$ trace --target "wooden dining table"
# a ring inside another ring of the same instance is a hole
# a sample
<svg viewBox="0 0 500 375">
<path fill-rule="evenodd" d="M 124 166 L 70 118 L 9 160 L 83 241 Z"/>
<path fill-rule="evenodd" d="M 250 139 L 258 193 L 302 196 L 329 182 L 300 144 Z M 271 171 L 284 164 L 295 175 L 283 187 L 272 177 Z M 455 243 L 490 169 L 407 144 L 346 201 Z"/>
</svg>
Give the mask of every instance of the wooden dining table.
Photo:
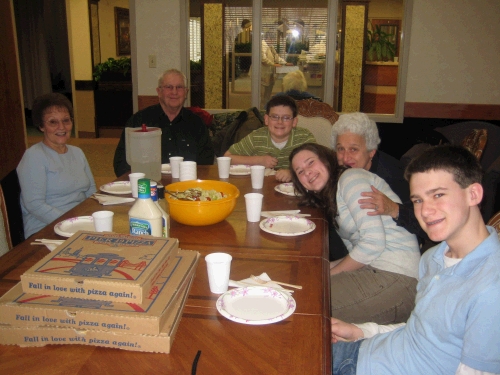
<svg viewBox="0 0 500 375">
<path fill-rule="evenodd" d="M 298 206 L 298 198 L 277 192 L 274 188 L 279 184 L 272 175 L 265 177 L 263 189 L 252 190 L 250 176 L 231 176 L 225 180 L 235 185 L 241 191 L 235 208 L 226 220 L 210 226 L 190 226 L 171 221 L 170 237 L 179 239 L 179 248 L 198 251 L 201 256 L 183 314 L 169 354 L 148 353 L 81 345 L 51 345 L 25 348 L 9 345 L 0 345 L 0 373 L 12 375 L 21 374 L 179 374 L 239 374 L 331 374 L 330 293 L 328 251 L 328 224 L 321 209 Z M 232 255 L 230 279 L 240 280 L 266 272 L 273 280 L 302 285 L 303 289 L 294 291 L 296 310 L 291 316 L 277 323 L 262 325 L 247 325 L 228 320 L 217 311 L 216 302 L 219 296 L 210 292 L 204 256 L 213 252 L 225 252 Z M 65 239 L 54 233 L 54 225 L 61 220 L 78 216 L 87 216 L 104 208 L 96 200 L 89 198 L 0 258 L 0 296 L 19 282 L 21 274 L 50 252 L 47 248 L 30 244 L 36 239 Z M 316 228 L 310 233 L 294 236 L 280 236 L 260 230 L 259 223 L 247 222 L 244 194 L 257 191 L 264 195 L 262 211 L 300 209 L 302 213 L 310 214 Z M 115 213 L 114 232 L 128 233 L 127 215 L 132 203 L 104 206 Z M 217 166 L 197 166 L 198 180 L 219 180 Z M 163 173 L 162 182 L 165 186 L 173 181 L 171 176 Z"/>
</svg>

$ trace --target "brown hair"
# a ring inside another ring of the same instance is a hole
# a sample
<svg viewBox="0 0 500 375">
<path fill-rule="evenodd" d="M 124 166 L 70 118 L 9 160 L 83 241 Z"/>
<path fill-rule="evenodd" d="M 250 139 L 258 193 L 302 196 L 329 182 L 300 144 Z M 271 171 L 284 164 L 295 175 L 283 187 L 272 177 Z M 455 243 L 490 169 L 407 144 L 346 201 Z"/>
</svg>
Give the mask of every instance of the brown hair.
<svg viewBox="0 0 500 375">
<path fill-rule="evenodd" d="M 404 177 L 409 182 L 413 174 L 418 173 L 424 173 L 432 170 L 436 171 L 441 170 L 451 173 L 455 182 L 463 189 L 474 183 L 482 184 L 483 170 L 477 158 L 468 150 L 461 146 L 451 145 L 446 144 L 433 147 L 411 161 L 405 171 Z"/>
<path fill-rule="evenodd" d="M 55 107 L 67 110 L 72 120 L 74 116 L 72 104 L 67 97 L 59 93 L 50 93 L 39 96 L 34 100 L 32 110 L 32 117 L 34 126 L 40 129 L 44 127 L 43 121 L 43 117 L 46 110 L 52 107 Z"/>
<path fill-rule="evenodd" d="M 299 194 L 299 205 L 324 208 L 331 217 L 334 225 L 337 225 L 335 219 L 338 213 L 336 198 L 339 178 L 346 168 L 338 165 L 336 154 L 332 149 L 315 143 L 306 143 L 292 150 L 289 156 L 290 168 L 293 183 L 296 190 Z M 314 153 L 323 164 L 328 171 L 330 177 L 322 190 L 318 192 L 310 191 L 304 188 L 300 182 L 296 173 L 292 165 L 293 158 L 300 152 L 306 150 Z"/>
</svg>

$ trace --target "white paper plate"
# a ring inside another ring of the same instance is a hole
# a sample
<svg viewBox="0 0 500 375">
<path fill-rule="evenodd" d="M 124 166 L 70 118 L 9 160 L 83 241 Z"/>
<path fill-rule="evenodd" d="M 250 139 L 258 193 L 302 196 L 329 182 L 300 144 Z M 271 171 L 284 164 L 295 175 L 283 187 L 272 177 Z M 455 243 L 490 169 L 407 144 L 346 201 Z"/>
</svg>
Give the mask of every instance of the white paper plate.
<svg viewBox="0 0 500 375">
<path fill-rule="evenodd" d="M 125 194 L 130 194 L 132 193 L 130 185 L 130 181 L 115 181 L 117 182 L 112 182 L 101 186 L 100 189 L 101 191 L 112 194 L 116 194 L 120 195 Z"/>
<path fill-rule="evenodd" d="M 230 168 L 230 172 L 229 170 L 230 175 L 249 175 L 251 174 L 251 170 L 249 165 L 231 165 Z"/>
<path fill-rule="evenodd" d="M 79 217 L 74 217 L 60 222 L 55 225 L 54 228 L 55 233 L 61 236 L 66 237 L 70 237 L 79 230 L 91 231 L 95 231 L 94 224 L 92 216 L 83 216 Z"/>
<path fill-rule="evenodd" d="M 256 286 L 254 287 L 245 287 L 229 290 L 218 298 L 216 305 L 219 312 L 225 317 L 230 320 L 240 323 L 252 325 L 260 325 L 269 324 L 281 321 L 287 318 L 295 311 L 296 305 L 295 300 L 289 294 L 267 287 Z"/>
<path fill-rule="evenodd" d="M 275 191 L 290 196 L 296 196 L 300 195 L 297 193 L 296 195 L 293 185 L 294 184 L 290 182 L 288 183 L 283 183 L 275 186 Z"/>
<path fill-rule="evenodd" d="M 170 164 L 166 163 L 168 164 L 162 164 L 161 169 L 161 173 L 164 174 L 171 174 L 171 168 Z"/>
<path fill-rule="evenodd" d="M 306 234 L 311 232 L 315 229 L 316 225 L 310 220 L 303 218 L 296 217 L 292 216 L 277 216 L 275 217 L 270 217 L 261 221 L 260 224 L 260 228 L 266 232 L 277 235 L 282 236 L 294 236 Z"/>
</svg>

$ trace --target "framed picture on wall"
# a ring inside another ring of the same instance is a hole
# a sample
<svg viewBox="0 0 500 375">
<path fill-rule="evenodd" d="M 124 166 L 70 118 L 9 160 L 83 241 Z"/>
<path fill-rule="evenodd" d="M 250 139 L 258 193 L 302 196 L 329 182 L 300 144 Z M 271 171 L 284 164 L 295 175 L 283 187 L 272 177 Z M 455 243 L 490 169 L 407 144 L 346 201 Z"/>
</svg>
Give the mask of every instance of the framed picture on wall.
<svg viewBox="0 0 500 375">
<path fill-rule="evenodd" d="M 130 44 L 130 28 L 129 13 L 129 9 L 117 7 L 114 7 L 115 13 L 115 25 L 116 47 L 116 52 L 117 56 L 130 55 L 131 51 Z"/>
</svg>

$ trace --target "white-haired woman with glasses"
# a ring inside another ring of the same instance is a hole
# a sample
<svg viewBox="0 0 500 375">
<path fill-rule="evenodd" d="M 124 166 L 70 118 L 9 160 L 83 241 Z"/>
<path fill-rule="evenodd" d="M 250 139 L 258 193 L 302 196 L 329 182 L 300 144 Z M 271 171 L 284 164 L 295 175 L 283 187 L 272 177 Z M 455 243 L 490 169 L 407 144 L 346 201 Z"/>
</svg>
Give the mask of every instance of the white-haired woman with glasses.
<svg viewBox="0 0 500 375">
<path fill-rule="evenodd" d="M 315 137 L 308 129 L 297 127 L 298 120 L 297 115 L 298 110 L 294 99 L 288 96 L 275 96 L 266 104 L 266 112 L 264 119 L 266 126 L 258 129 L 249 134 L 236 144 L 233 144 L 225 154 L 225 156 L 231 156 L 231 164 L 263 165 L 267 168 L 276 169 L 276 180 L 282 182 L 287 182 L 291 181 L 291 175 L 289 169 L 289 162 L 288 158 L 291 151 L 296 147 L 302 144 L 310 142 L 316 142 Z"/>
<path fill-rule="evenodd" d="M 363 113 L 357 112 L 341 115 L 332 128 L 331 139 L 331 145 L 336 154 L 339 165 L 354 168 L 362 168 L 375 174 L 386 182 L 403 203 L 397 203 L 389 198 L 372 185 L 369 191 L 362 192 L 359 202 L 361 208 L 371 210 L 366 214 L 370 216 L 381 215 L 391 216 L 398 226 L 403 227 L 411 233 L 417 235 L 420 243 L 429 238 L 418 223 L 413 211 L 413 206 L 409 198 L 409 186 L 403 175 L 404 171 L 400 161 L 377 149 L 381 141 L 376 123 Z"/>
<path fill-rule="evenodd" d="M 86 157 L 80 148 L 67 144 L 70 137 L 73 125 L 73 110 L 71 102 L 63 95 L 58 93 L 51 93 L 37 97 L 33 103 L 32 114 L 33 123 L 43 134 L 43 140 L 26 150 L 17 168 L 17 172 L 21 188 L 21 206 L 22 210 L 25 236 L 29 237 L 96 192 L 96 185 Z"/>
</svg>

